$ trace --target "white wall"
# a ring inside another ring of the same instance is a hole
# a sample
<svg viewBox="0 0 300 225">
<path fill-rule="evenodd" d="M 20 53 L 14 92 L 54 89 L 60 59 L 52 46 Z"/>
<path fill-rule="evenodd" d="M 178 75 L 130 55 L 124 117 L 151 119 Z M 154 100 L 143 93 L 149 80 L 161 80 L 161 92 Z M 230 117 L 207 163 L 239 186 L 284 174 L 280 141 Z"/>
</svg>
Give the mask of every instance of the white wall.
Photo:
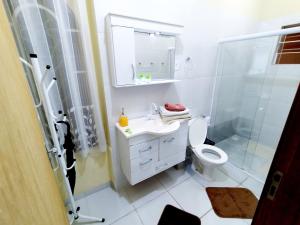
<svg viewBox="0 0 300 225">
<path fill-rule="evenodd" d="M 193 115 L 195 116 L 203 114 L 208 115 L 210 111 L 216 63 L 217 42 L 221 37 L 250 33 L 254 30 L 255 21 L 251 15 L 250 6 L 255 3 L 250 0 L 237 1 L 235 0 L 230 0 L 231 5 L 219 0 L 187 0 L 183 1 L 179 0 L 154 0 L 150 1 L 132 0 L 116 0 L 104 1 L 94 0 L 95 11 L 100 49 L 102 69 L 105 89 L 108 119 L 109 121 L 112 150 L 113 171 L 116 181 L 120 182 L 123 178 L 119 165 L 118 154 L 116 147 L 115 132 L 114 125 L 118 119 L 120 113 L 121 107 L 125 106 L 125 113 L 131 118 L 146 115 L 148 111 L 151 101 L 160 104 L 167 102 L 179 102 L 184 104 L 191 109 Z M 144 87 L 118 88 L 120 89 L 113 88 L 110 83 L 104 32 L 104 18 L 109 13 L 113 13 L 167 22 L 180 24 L 184 25 L 184 31 L 180 41 L 182 48 L 177 54 L 177 58 L 181 63 L 180 70 L 176 72 L 176 78 L 183 80 L 178 83 Z M 184 63 L 187 57 L 191 57 L 191 63 Z"/>
</svg>

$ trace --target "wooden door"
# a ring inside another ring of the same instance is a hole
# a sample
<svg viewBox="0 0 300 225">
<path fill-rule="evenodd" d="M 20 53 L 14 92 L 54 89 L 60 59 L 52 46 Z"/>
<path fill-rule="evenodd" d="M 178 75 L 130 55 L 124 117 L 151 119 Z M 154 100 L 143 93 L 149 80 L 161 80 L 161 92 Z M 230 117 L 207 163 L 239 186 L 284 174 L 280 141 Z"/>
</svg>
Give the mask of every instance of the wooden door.
<svg viewBox="0 0 300 225">
<path fill-rule="evenodd" d="M 28 85 L 26 80 L 25 75 L 19 60 L 16 47 L 3 6 L 2 1 L 0 4 L 0 73 L 0 225 L 64 225 L 68 224 L 65 208 L 57 185 L 45 150 L 41 131 Z"/>
<path fill-rule="evenodd" d="M 300 225 L 300 89 L 299 87 L 290 112 L 274 158 L 260 199 L 252 225 Z"/>
</svg>

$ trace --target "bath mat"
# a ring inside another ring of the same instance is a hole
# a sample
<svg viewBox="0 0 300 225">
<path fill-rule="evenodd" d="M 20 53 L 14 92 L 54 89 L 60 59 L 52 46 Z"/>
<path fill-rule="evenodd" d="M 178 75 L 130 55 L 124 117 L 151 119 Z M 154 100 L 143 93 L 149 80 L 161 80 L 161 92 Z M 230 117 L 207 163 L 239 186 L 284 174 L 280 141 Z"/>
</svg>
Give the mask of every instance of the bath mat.
<svg viewBox="0 0 300 225">
<path fill-rule="evenodd" d="M 214 211 L 218 216 L 226 218 L 245 218 L 249 219 L 253 218 L 257 205 L 258 201 L 254 194 L 249 190 L 245 188 L 231 188 L 211 187 L 207 187 L 206 190 L 213 207 Z"/>
<path fill-rule="evenodd" d="M 200 219 L 196 216 L 186 212 L 171 205 L 166 205 L 166 207 L 165 207 L 158 223 L 158 225 L 201 225 Z"/>
</svg>

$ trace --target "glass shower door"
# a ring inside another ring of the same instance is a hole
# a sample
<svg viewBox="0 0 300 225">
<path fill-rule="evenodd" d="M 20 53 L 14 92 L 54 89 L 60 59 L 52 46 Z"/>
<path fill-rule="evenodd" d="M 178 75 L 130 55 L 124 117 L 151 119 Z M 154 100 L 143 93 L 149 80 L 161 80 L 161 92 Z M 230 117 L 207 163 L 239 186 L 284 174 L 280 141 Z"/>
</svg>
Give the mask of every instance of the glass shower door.
<svg viewBox="0 0 300 225">
<path fill-rule="evenodd" d="M 223 149 L 229 155 L 229 161 L 236 166 L 245 169 L 249 169 L 254 160 L 257 164 L 263 163 L 261 156 L 254 159 L 254 154 L 257 144 L 265 113 L 265 107 L 268 103 L 270 92 L 272 89 L 272 82 L 276 73 L 276 68 L 271 67 L 278 38 L 276 37 L 263 38 L 223 43 L 219 46 L 219 57 L 212 115 L 212 123 L 209 132 L 209 138 L 215 141 L 217 146 Z"/>
<path fill-rule="evenodd" d="M 257 110 L 252 131 L 252 134 L 248 144 L 244 162 L 244 169 L 257 178 L 262 181 L 265 181 L 279 141 L 285 124 L 292 104 L 300 81 L 300 65 L 292 64 L 275 64 L 274 61 L 269 64 L 268 73 L 262 88 L 261 98 Z"/>
</svg>

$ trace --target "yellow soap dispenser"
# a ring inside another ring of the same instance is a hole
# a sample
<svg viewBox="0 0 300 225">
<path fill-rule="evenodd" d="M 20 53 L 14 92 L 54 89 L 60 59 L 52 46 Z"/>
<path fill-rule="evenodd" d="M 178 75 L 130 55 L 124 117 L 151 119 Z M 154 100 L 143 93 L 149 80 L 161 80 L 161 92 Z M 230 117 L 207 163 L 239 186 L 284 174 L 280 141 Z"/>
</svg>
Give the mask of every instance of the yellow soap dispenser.
<svg viewBox="0 0 300 225">
<path fill-rule="evenodd" d="M 119 118 L 119 124 L 121 127 L 125 127 L 128 126 L 128 118 L 129 117 L 125 116 L 124 112 L 124 108 L 122 108 L 122 112 Z"/>
</svg>

